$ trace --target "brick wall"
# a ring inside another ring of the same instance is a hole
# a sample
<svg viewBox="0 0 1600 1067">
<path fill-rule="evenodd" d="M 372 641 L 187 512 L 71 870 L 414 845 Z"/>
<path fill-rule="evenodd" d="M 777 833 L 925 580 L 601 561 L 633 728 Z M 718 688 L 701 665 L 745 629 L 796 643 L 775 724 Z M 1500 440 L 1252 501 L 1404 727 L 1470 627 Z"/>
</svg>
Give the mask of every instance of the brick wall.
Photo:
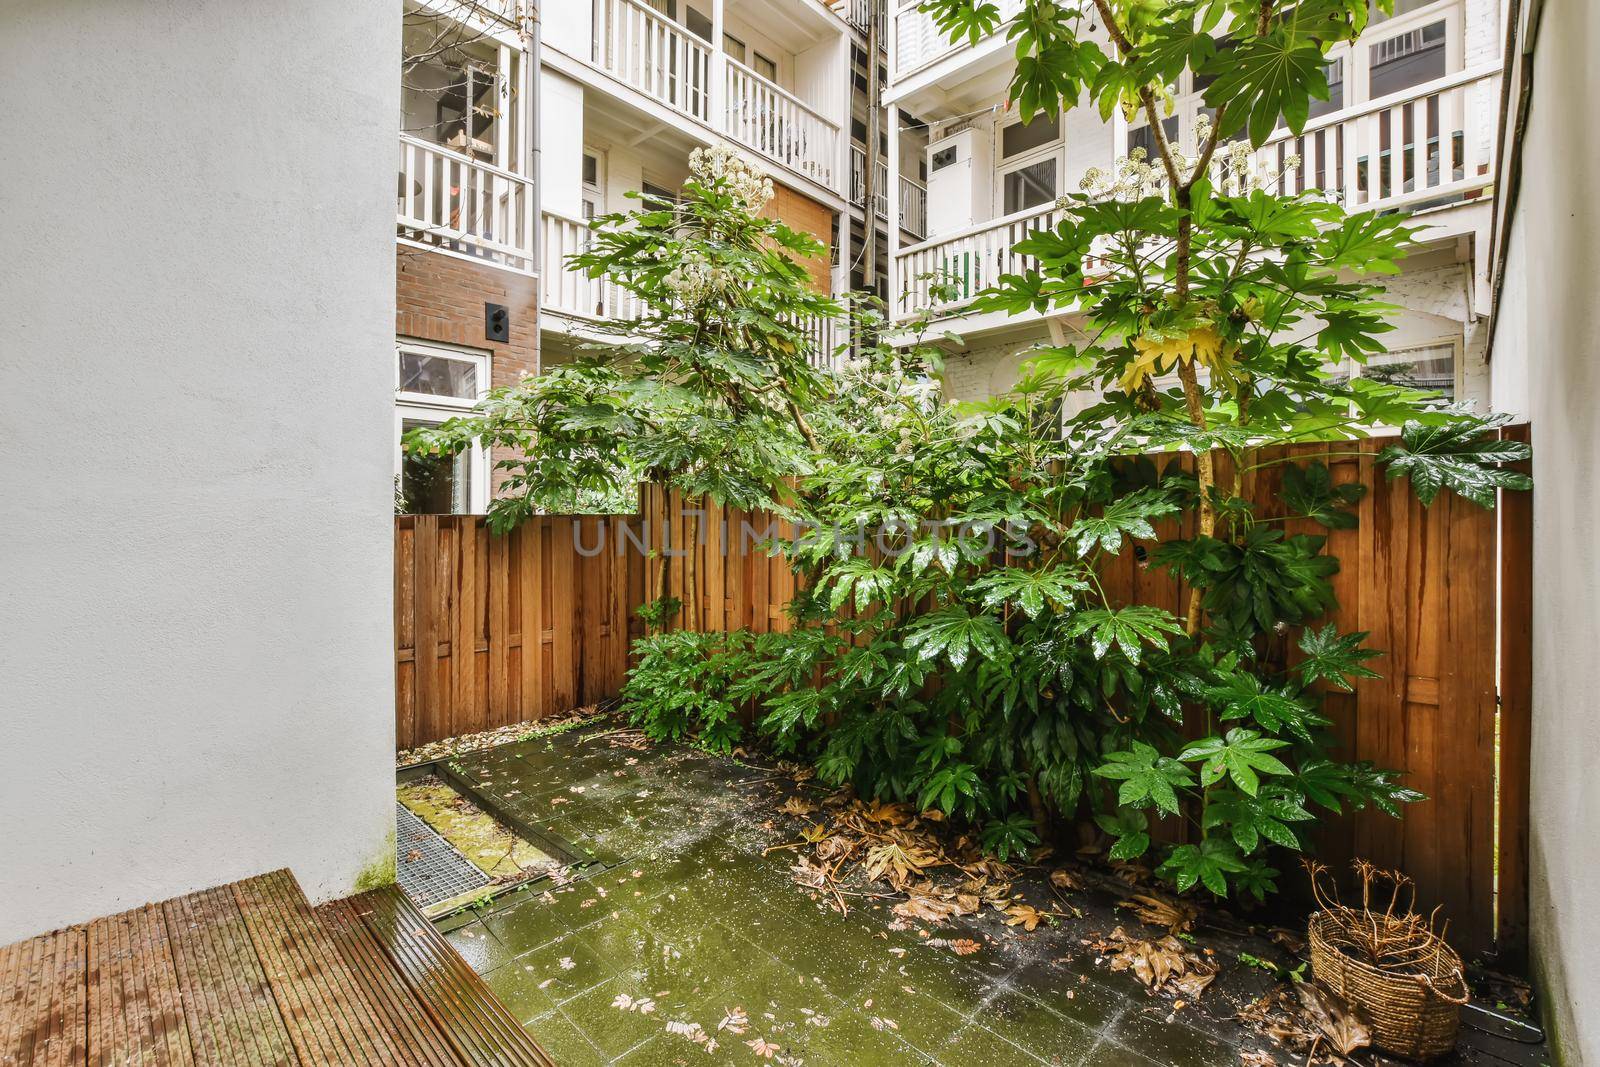
<svg viewBox="0 0 1600 1067">
<path fill-rule="evenodd" d="M 440 254 L 399 245 L 397 252 L 397 274 L 395 331 L 397 336 L 464 346 L 490 353 L 492 386 L 512 385 L 524 374 L 535 370 L 535 344 L 537 336 L 537 283 L 534 278 Z M 511 343 L 494 343 L 485 339 L 485 302 L 506 305 L 511 315 Z"/>
<path fill-rule="evenodd" d="M 781 184 L 775 184 L 775 196 L 762 214 L 781 220 L 792 229 L 812 234 L 827 246 L 831 240 L 833 214 L 830 208 Z M 824 293 L 832 293 L 832 282 L 830 252 L 826 251 L 822 255 L 803 261 L 817 291 Z"/>
<path fill-rule="evenodd" d="M 537 332 L 537 279 L 451 256 L 401 245 L 397 247 L 396 337 L 453 344 L 490 353 L 491 387 L 515 384 L 523 375 L 534 372 Z M 485 338 L 485 303 L 501 304 L 508 308 L 511 319 L 510 343 L 494 343 Z M 490 461 L 506 458 L 502 450 L 495 449 Z M 501 479 L 497 472 L 492 483 L 496 492 Z"/>
</svg>

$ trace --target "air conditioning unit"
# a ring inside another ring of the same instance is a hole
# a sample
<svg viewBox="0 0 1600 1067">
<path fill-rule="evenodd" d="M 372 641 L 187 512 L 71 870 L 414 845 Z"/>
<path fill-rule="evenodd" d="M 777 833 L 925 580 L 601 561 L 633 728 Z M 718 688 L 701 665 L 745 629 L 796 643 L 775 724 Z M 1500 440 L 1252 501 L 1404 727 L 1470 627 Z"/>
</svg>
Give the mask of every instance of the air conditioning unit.
<svg viewBox="0 0 1600 1067">
<path fill-rule="evenodd" d="M 935 234 L 958 230 L 987 219 L 991 210 L 993 176 L 991 131 L 983 125 L 965 125 L 930 141 L 927 149 L 928 233 Z"/>
</svg>

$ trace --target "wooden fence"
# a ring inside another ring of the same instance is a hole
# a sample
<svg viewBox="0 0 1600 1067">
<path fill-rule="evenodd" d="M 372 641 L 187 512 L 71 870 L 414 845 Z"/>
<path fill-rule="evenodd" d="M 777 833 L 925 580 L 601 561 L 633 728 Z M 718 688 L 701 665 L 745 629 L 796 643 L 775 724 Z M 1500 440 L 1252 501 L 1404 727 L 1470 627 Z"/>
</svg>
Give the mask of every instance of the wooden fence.
<svg viewBox="0 0 1600 1067">
<path fill-rule="evenodd" d="M 1423 509 L 1404 481 L 1388 482 L 1373 460 L 1387 439 L 1365 442 L 1262 450 L 1257 461 L 1279 454 L 1326 462 L 1336 482 L 1365 484 L 1356 529 L 1331 532 L 1327 551 L 1342 562 L 1333 582 L 1340 606 L 1331 616 L 1341 632 L 1368 630 L 1382 678 L 1360 681 L 1352 694 L 1328 694 L 1344 757 L 1402 770 L 1405 783 L 1430 797 L 1397 820 L 1374 812 L 1321 823 L 1319 856 L 1336 866 L 1357 855 L 1407 872 L 1418 881 L 1420 901 L 1444 904 L 1454 941 L 1471 953 L 1498 946 L 1504 956 L 1520 954 L 1525 938 L 1530 629 L 1530 494 L 1509 494 L 1501 508 L 1489 512 L 1445 492 Z M 615 696 L 626 671 L 629 636 L 640 632 L 633 609 L 657 595 L 661 549 L 680 554 L 698 524 L 699 629 L 782 630 L 794 579 L 787 567 L 758 546 L 774 530 L 768 517 L 715 508 L 691 518 L 677 501 L 646 492 L 637 516 L 544 517 L 503 538 L 489 535 L 480 516 L 401 517 L 396 520 L 397 716 L 401 747 L 511 723 Z M 1161 572 L 1142 567 L 1129 544 L 1104 575 L 1113 600 L 1165 605 L 1180 613 L 1187 592 Z M 1268 519 L 1281 518 L 1281 466 L 1248 472 L 1242 489 Z M 665 591 L 684 599 L 683 557 L 677 556 Z M 1289 532 L 1327 533 L 1308 521 L 1287 522 Z M 1219 455 L 1219 476 L 1228 477 L 1227 457 Z"/>
</svg>

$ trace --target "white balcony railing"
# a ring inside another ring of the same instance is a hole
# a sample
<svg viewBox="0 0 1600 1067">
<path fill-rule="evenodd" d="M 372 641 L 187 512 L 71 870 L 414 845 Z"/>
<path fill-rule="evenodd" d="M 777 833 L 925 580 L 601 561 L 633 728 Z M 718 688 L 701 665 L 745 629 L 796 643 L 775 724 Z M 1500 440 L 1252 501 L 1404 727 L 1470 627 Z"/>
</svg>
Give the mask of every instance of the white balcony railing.
<svg viewBox="0 0 1600 1067">
<path fill-rule="evenodd" d="M 900 227 L 920 239 L 926 232 L 927 193 L 925 184 L 902 175 L 899 185 Z M 851 146 L 851 176 L 850 195 L 851 203 L 865 207 L 865 151 L 859 147 Z M 885 163 L 879 162 L 877 168 L 874 199 L 877 216 L 886 220 L 888 216 L 888 169 Z"/>
<path fill-rule="evenodd" d="M 927 234 L 927 189 L 925 184 L 913 178 L 901 176 L 899 186 L 899 197 L 900 225 L 901 229 L 920 238 Z"/>
<path fill-rule="evenodd" d="M 486 260 L 517 271 L 533 273 L 535 240 L 533 180 L 402 133 L 397 187 L 397 233 L 403 239 L 462 256 Z"/>
<path fill-rule="evenodd" d="M 840 127 L 791 93 L 729 57 L 727 62 L 726 133 L 732 139 L 828 188 L 839 190 L 837 156 L 840 143 Z"/>
<path fill-rule="evenodd" d="M 984 289 L 996 283 L 1003 274 L 1023 272 L 1033 264 L 1032 258 L 1015 254 L 1012 247 L 1033 234 L 1054 227 L 1061 217 L 1054 202 L 914 245 L 898 254 L 900 292 L 893 294 L 897 319 L 920 312 L 950 309 L 965 304 Z"/>
<path fill-rule="evenodd" d="M 954 43 L 942 33 L 935 24 L 932 14 L 919 10 L 918 0 L 899 0 L 903 5 L 896 11 L 894 28 L 896 49 L 893 66 L 889 73 L 891 82 L 904 77 L 966 46 L 966 38 Z M 1020 13 L 1023 7 L 1023 0 L 995 0 L 999 9 L 1002 26 Z M 1004 38 L 1004 31 L 997 29 L 997 36 Z"/>
<path fill-rule="evenodd" d="M 1280 129 L 1256 153 L 1258 173 L 1275 174 L 1266 191 L 1283 195 L 1319 190 L 1338 200 L 1348 211 L 1382 211 L 1443 205 L 1485 192 L 1493 183 L 1491 143 L 1499 77 L 1498 68 L 1479 68 L 1452 75 L 1310 121 L 1299 136 Z M 897 318 L 925 311 L 953 311 L 1006 273 L 1018 273 L 1031 263 L 1011 249 L 1033 231 L 1054 226 L 1060 217 L 1053 204 L 930 239 L 902 250 L 897 257 L 898 285 L 905 298 L 896 302 Z M 1219 162 L 1212 177 L 1222 193 L 1238 192 L 1227 185 Z M 1299 168 L 1285 168 L 1289 156 L 1300 156 Z M 939 299 L 935 290 L 942 281 L 951 288 Z"/>
<path fill-rule="evenodd" d="M 1299 136 L 1281 129 L 1255 154 L 1259 170 L 1279 175 L 1267 191 L 1286 195 L 1319 189 L 1336 197 L 1347 210 L 1383 210 L 1445 200 L 1488 187 L 1492 179 L 1492 134 L 1500 74 L 1497 67 L 1464 71 L 1311 121 Z M 1285 160 L 1298 155 L 1300 167 L 1285 171 Z"/>
<path fill-rule="evenodd" d="M 584 250 L 591 230 L 583 220 L 546 210 L 543 217 L 542 268 L 542 309 L 569 316 L 595 320 L 615 320 L 632 321 L 640 316 L 639 300 L 636 296 L 603 279 L 594 279 L 567 266 L 567 257 Z"/>
<path fill-rule="evenodd" d="M 663 103 L 708 124 L 711 120 L 711 47 L 662 14 L 636 0 L 595 0 L 594 16 L 593 63 L 618 80 Z"/>
<path fill-rule="evenodd" d="M 879 26 L 880 41 L 885 37 L 887 26 L 887 0 L 835 0 L 834 7 L 855 29 L 865 33 L 869 27 L 874 7 L 876 7 Z"/>
</svg>

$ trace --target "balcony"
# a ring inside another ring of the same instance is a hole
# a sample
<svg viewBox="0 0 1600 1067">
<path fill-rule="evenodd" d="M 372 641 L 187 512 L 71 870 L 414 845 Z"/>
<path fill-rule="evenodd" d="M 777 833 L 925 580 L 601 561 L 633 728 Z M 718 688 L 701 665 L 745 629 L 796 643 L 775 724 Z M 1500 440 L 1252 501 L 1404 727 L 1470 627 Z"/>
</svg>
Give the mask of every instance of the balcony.
<svg viewBox="0 0 1600 1067">
<path fill-rule="evenodd" d="M 397 191 L 397 235 L 403 242 L 529 274 L 535 271 L 535 241 L 533 180 L 402 132 Z"/>
<path fill-rule="evenodd" d="M 1464 71 L 1310 121 L 1299 136 L 1281 128 L 1254 154 L 1258 172 L 1276 176 L 1264 186 L 1271 193 L 1292 194 L 1320 190 L 1353 211 L 1422 210 L 1457 203 L 1485 194 L 1493 183 L 1492 124 L 1498 95 L 1499 69 L 1494 67 Z M 898 251 L 895 260 L 896 319 L 921 313 L 953 314 L 1005 274 L 1022 272 L 1033 264 L 1012 248 L 1037 230 L 1055 227 L 1061 216 L 1053 203 L 946 234 L 937 233 L 938 219 L 931 220 L 936 235 Z M 1220 191 L 1231 194 L 1219 162 L 1211 178 Z M 937 301 L 934 292 L 941 282 L 953 286 L 955 295 Z M 1289 156 L 1301 157 L 1298 169 L 1284 169 Z"/>
<path fill-rule="evenodd" d="M 925 235 L 927 222 L 927 190 L 924 183 L 903 175 L 899 184 L 900 229 L 919 239 Z M 866 158 L 863 149 L 852 145 L 850 199 L 856 206 L 864 207 L 866 198 L 865 183 Z M 874 201 L 879 218 L 887 220 L 888 211 L 887 188 L 889 183 L 887 163 L 878 162 Z"/>
<path fill-rule="evenodd" d="M 594 321 L 609 320 L 631 321 L 640 317 L 640 305 L 637 297 L 602 279 L 594 279 L 567 266 L 568 257 L 583 250 L 587 243 L 589 228 L 585 221 L 547 210 L 543 213 L 542 274 L 541 308 L 567 317 Z"/>
<path fill-rule="evenodd" d="M 953 42 L 938 29 L 931 14 L 918 10 L 918 0 L 900 0 L 902 5 L 895 12 L 893 34 L 894 46 L 889 73 L 891 82 L 904 78 L 969 45 L 965 39 Z M 994 0 L 999 10 L 1002 26 L 1023 10 L 1023 0 Z M 1004 31 L 998 28 L 995 36 L 1004 38 Z"/>
<path fill-rule="evenodd" d="M 629 88 L 837 194 L 845 191 L 841 160 L 842 126 L 793 93 L 639 0 L 595 0 L 591 64 Z"/>
<path fill-rule="evenodd" d="M 722 132 L 739 143 L 825 187 L 840 192 L 837 160 L 841 136 L 840 127 L 797 97 L 733 58 L 726 58 L 726 91 L 727 109 Z"/>
<path fill-rule="evenodd" d="M 541 254 L 541 310 L 563 319 L 586 323 L 635 321 L 642 317 L 642 304 L 637 296 L 604 279 L 594 279 L 568 265 L 568 258 L 586 246 L 590 226 L 583 220 L 547 210 L 543 214 Z M 832 367 L 840 327 L 834 320 L 813 317 L 804 321 L 803 327 L 812 337 L 816 348 L 810 362 L 821 368 Z"/>
</svg>

